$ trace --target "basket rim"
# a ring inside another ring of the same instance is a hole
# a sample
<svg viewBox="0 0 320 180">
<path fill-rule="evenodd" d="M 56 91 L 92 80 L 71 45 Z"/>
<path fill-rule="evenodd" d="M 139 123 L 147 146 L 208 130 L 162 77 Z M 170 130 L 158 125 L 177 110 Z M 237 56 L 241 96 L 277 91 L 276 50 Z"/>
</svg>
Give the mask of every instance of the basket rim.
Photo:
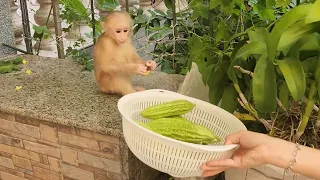
<svg viewBox="0 0 320 180">
<path fill-rule="evenodd" d="M 238 144 L 220 145 L 204 145 L 191 143 L 178 140 L 161 135 L 145 128 L 144 128 L 135 122 L 129 116 L 124 114 L 122 108 L 127 102 L 138 97 L 145 96 L 145 94 L 157 93 L 161 92 L 168 93 L 169 96 L 173 96 L 185 99 L 197 101 L 208 104 L 211 106 L 215 106 L 218 110 L 223 111 L 229 115 L 233 115 L 232 114 L 225 110 L 217 106 L 201 100 L 187 96 L 171 91 L 160 89 L 149 89 L 151 90 L 147 90 L 130 94 L 124 96 L 119 99 L 118 104 L 118 109 L 122 117 L 122 121 L 127 121 L 125 122 L 129 123 L 140 130 L 146 132 L 150 135 L 165 141 L 173 142 L 183 148 L 189 148 L 191 147 L 198 150 L 209 152 L 215 151 L 216 152 L 222 152 L 231 150 L 240 146 Z M 247 130 L 243 123 L 240 124 L 243 126 L 243 130 Z M 232 118 L 237 118 L 233 116 Z"/>
</svg>

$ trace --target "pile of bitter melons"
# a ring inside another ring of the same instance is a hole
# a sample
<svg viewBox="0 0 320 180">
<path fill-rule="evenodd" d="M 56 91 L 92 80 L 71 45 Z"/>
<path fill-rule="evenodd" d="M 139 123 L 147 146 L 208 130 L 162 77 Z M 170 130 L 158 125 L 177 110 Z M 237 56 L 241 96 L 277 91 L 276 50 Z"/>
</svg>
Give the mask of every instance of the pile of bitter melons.
<svg viewBox="0 0 320 180">
<path fill-rule="evenodd" d="M 197 144 L 213 144 L 222 140 L 217 136 L 209 129 L 206 127 L 192 122 L 181 116 L 186 113 L 191 111 L 196 105 L 186 100 L 174 100 L 176 101 L 167 102 L 149 107 L 141 111 L 140 115 L 145 118 L 152 120 L 147 123 L 144 123 L 138 120 L 134 121 L 142 126 L 154 132 L 170 138 L 186 142 Z"/>
</svg>

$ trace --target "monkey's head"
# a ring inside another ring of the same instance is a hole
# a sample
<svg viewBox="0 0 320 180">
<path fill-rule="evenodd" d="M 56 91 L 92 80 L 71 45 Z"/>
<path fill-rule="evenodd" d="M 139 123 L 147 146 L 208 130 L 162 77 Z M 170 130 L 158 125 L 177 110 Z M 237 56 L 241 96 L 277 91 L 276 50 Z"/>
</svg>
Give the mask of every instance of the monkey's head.
<svg viewBox="0 0 320 180">
<path fill-rule="evenodd" d="M 132 20 L 130 15 L 125 11 L 114 11 L 106 16 L 104 22 L 101 22 L 101 25 L 104 31 L 119 44 L 124 44 L 130 36 L 131 29 L 132 25 Z"/>
</svg>

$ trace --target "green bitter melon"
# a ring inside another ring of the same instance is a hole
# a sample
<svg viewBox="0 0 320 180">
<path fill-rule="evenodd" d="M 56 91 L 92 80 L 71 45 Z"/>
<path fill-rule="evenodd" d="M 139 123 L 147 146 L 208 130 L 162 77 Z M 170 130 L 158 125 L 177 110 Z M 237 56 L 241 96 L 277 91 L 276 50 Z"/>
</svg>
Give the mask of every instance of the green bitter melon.
<svg viewBox="0 0 320 180">
<path fill-rule="evenodd" d="M 173 101 L 167 102 L 161 104 L 152 106 L 147 108 L 142 111 L 141 111 L 140 115 L 145 118 L 150 119 L 157 119 L 167 117 L 176 116 L 184 114 L 192 110 L 195 106 L 196 105 L 190 102 L 191 101 L 183 100 L 177 100 Z"/>
<path fill-rule="evenodd" d="M 221 139 L 217 136 L 209 129 L 204 126 L 194 123 L 180 116 L 172 116 L 174 117 L 162 118 L 157 119 L 150 121 L 151 122 L 141 124 L 141 121 L 139 124 L 149 129 L 150 131 L 150 129 L 154 132 L 170 138 L 186 142 L 197 144 L 212 144 L 221 141 Z"/>
</svg>

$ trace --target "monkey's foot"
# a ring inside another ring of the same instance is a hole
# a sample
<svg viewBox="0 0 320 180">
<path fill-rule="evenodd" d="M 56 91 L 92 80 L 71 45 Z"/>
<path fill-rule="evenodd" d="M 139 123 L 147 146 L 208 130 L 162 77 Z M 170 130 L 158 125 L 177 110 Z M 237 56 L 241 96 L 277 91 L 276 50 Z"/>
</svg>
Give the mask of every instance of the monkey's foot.
<svg viewBox="0 0 320 180">
<path fill-rule="evenodd" d="M 135 89 L 139 92 L 140 91 L 144 91 L 146 89 L 142 87 L 135 87 Z"/>
</svg>

